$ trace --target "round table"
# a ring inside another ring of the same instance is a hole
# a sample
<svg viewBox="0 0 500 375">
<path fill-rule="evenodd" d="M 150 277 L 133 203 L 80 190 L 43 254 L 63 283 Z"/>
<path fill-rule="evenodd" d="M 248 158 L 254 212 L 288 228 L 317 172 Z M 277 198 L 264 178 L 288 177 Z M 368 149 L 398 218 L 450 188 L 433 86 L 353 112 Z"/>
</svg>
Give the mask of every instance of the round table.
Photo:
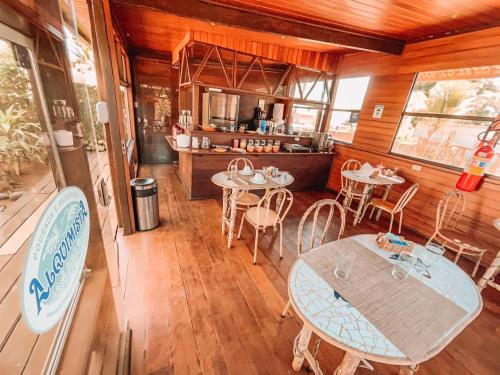
<svg viewBox="0 0 500 375">
<path fill-rule="evenodd" d="M 360 176 L 353 170 L 342 170 L 342 176 L 348 180 L 347 196 L 348 196 L 356 183 L 363 183 L 363 190 L 358 207 L 354 210 L 347 206 L 349 199 L 344 199 L 344 209 L 354 212 L 355 216 L 353 222 L 353 226 L 357 225 L 361 219 L 361 215 L 363 211 L 364 206 L 367 202 L 375 186 L 385 186 L 385 190 L 383 195 L 383 199 L 386 200 L 392 185 L 405 183 L 405 178 L 399 176 L 391 176 L 393 177 L 382 176 L 372 177 Z M 378 220 L 380 216 L 380 209 L 377 214 L 376 219 Z"/>
<path fill-rule="evenodd" d="M 227 247 L 230 248 L 234 234 L 234 230 L 237 210 L 236 205 L 237 196 L 241 190 L 249 191 L 252 190 L 268 190 L 287 186 L 293 183 L 294 179 L 292 175 L 287 173 L 284 180 L 282 177 L 266 177 L 266 184 L 255 184 L 249 181 L 247 177 L 242 175 L 238 172 L 236 178 L 231 179 L 229 171 L 222 171 L 212 176 L 211 180 L 214 184 L 223 188 L 223 202 L 221 222 L 221 230 L 224 235 L 227 226 L 228 230 L 227 235 L 228 238 Z M 265 172 L 261 170 L 256 170 L 253 172 L 265 175 Z"/>
<path fill-rule="evenodd" d="M 318 363 L 308 349 L 312 331 L 323 340 L 347 352 L 334 375 L 353 375 L 362 359 L 402 366 L 400 374 L 412 374 L 418 363 L 414 363 L 403 353 L 351 304 L 340 297 L 322 277 L 308 264 L 302 259 L 309 253 L 305 253 L 295 261 L 288 278 L 288 291 L 292 307 L 303 322 L 303 327 L 295 340 L 293 368 L 297 371 L 301 368 L 303 362 L 306 358 L 315 374 L 322 374 Z M 454 329 L 439 341 L 438 345 L 428 350 L 428 355 L 419 362 L 427 360 L 439 352 L 467 325 L 478 315 L 482 307 L 482 299 L 472 279 L 455 264 L 444 257 L 439 257 L 429 270 L 431 276 L 421 273 L 412 272 L 413 277 L 465 310 L 466 314 L 462 321 L 454 322 Z M 390 264 L 397 261 L 391 258 L 392 253 L 381 249 L 376 245 L 376 235 L 359 235 L 350 237 L 379 256 L 384 257 Z M 413 252 L 417 256 L 426 249 L 416 243 Z M 334 246 L 336 241 L 318 248 L 318 251 L 332 251 L 324 246 Z"/>
</svg>

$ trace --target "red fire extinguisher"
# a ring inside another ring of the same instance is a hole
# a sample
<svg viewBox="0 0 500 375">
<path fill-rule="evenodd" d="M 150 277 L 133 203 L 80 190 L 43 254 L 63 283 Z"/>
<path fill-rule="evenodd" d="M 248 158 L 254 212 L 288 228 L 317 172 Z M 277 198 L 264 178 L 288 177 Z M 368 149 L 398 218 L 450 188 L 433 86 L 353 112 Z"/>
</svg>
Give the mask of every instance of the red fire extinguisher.
<svg viewBox="0 0 500 375">
<path fill-rule="evenodd" d="M 495 155 L 495 151 L 494 148 L 500 137 L 500 113 L 487 130 L 479 135 L 478 138 L 480 142 L 471 159 L 466 166 L 459 179 L 455 187 L 466 192 L 471 192 L 475 190 L 482 179 L 489 164 Z M 487 140 L 488 136 L 492 136 L 491 140 Z"/>
</svg>

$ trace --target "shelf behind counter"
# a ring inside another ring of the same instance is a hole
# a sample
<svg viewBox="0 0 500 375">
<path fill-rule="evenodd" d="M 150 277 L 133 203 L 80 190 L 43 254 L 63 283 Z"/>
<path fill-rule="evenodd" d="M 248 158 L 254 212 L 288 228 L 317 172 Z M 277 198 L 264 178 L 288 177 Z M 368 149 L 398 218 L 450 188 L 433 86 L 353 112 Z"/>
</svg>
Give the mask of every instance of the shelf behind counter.
<svg viewBox="0 0 500 375">
<path fill-rule="evenodd" d="M 189 199 L 198 199 L 222 196 L 222 189 L 211 182 L 211 178 L 214 174 L 227 169 L 228 162 L 237 157 L 244 157 L 250 160 L 256 169 L 271 165 L 288 172 L 294 176 L 295 180 L 289 187 L 292 191 L 321 190 L 325 188 L 336 153 L 293 153 L 280 151 L 276 153 L 243 153 L 230 151 L 221 153 L 211 150 L 184 148 L 178 148 L 172 136 L 165 136 L 167 141 L 173 149 L 179 152 L 179 175 Z M 269 138 L 278 139 L 283 142 L 282 137 L 295 139 L 295 136 L 272 136 L 252 134 L 208 132 L 197 132 L 191 132 L 191 136 L 208 136 L 213 144 L 229 145 L 232 139 L 236 138 L 257 139 Z M 288 142 L 306 145 L 310 145 L 312 139 L 305 137 L 300 137 L 303 143 L 288 140 Z"/>
</svg>

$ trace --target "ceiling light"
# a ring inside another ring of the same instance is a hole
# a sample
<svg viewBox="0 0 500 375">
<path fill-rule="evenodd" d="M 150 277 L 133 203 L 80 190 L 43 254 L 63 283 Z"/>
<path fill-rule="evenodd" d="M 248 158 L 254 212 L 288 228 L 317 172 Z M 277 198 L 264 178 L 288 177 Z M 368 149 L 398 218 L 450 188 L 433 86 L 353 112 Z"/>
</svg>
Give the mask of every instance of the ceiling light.
<svg viewBox="0 0 500 375">
<path fill-rule="evenodd" d="M 217 25 L 213 22 L 209 23 L 213 26 Z"/>
</svg>

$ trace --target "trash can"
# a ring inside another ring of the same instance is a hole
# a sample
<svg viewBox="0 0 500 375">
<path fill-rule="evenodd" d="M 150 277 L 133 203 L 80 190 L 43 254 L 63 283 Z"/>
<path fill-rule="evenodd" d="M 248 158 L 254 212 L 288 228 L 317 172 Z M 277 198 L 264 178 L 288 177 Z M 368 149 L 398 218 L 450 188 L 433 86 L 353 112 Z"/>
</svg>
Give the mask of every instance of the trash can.
<svg viewBox="0 0 500 375">
<path fill-rule="evenodd" d="M 155 179 L 151 178 L 136 178 L 131 180 L 132 194 L 135 213 L 136 226 L 139 231 L 143 231 L 153 229 L 159 225 L 158 187 Z"/>
</svg>

